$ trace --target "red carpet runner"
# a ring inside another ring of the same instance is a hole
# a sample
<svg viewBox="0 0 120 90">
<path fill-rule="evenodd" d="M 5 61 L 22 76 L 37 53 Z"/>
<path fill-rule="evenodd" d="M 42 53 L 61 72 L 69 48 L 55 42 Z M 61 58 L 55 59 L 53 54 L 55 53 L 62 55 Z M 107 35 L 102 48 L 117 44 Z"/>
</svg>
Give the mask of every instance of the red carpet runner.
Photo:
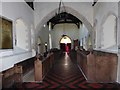
<svg viewBox="0 0 120 90">
<path fill-rule="evenodd" d="M 105 89 L 103 90 L 107 89 L 105 88 L 109 89 L 107 88 L 111 89 L 118 90 L 118 89 L 120 86 L 119 84 L 115 83 L 108 84 L 96 83 L 88 83 L 83 76 L 78 67 L 74 64 L 72 62 L 67 54 L 65 54 L 65 56 L 61 59 L 56 61 L 55 65 L 54 66 L 50 71 L 45 78 L 44 77 L 43 83 L 39 83 L 29 82 L 23 83 L 22 86 L 18 87 L 20 88 L 15 88 L 21 90 L 21 89 L 24 90 L 30 88 L 28 89 L 33 90 L 44 88 L 46 89 L 47 88 L 79 88 L 79 90 L 83 90 L 87 88 L 89 88 L 89 90 L 91 89 L 92 90 L 96 88 L 97 89 L 103 89 L 101 90 Z"/>
</svg>

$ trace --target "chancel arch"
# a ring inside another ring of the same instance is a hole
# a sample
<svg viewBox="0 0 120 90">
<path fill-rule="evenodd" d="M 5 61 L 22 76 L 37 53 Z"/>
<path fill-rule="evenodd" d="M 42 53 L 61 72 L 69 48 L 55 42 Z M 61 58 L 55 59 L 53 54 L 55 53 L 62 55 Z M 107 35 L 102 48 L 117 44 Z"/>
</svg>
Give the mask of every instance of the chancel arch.
<svg viewBox="0 0 120 90">
<path fill-rule="evenodd" d="M 66 10 L 71 14 L 78 18 L 78 19 L 82 21 L 82 23 L 84 23 L 90 34 L 91 42 L 92 40 L 92 34 L 93 28 L 90 22 L 81 14 L 77 11 L 71 8 L 72 7 L 65 6 Z M 36 32 L 37 30 L 36 35 L 36 37 L 38 37 L 40 32 L 41 32 L 42 28 L 44 24 L 45 23 L 52 18 L 55 14 L 57 10 L 56 8 L 55 10 L 54 10 L 44 17 L 36 26 Z M 60 8 L 65 8 L 63 7 L 62 7 Z"/>
</svg>

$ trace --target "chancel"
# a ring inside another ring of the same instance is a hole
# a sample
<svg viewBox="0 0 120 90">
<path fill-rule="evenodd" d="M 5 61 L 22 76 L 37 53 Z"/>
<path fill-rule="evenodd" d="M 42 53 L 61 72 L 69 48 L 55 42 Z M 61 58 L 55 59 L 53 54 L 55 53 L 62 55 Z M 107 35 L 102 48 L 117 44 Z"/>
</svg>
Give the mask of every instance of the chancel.
<svg viewBox="0 0 120 90">
<path fill-rule="evenodd" d="M 96 89 L 104 89 L 111 88 L 117 90 L 120 88 L 120 27 L 120 2 L 112 0 L 109 3 L 108 0 L 100 1 L 102 0 L 90 0 L 88 3 L 88 0 L 76 0 L 72 1 L 64 0 L 19 0 L 14 2 L 14 0 L 1 0 L 0 3 L 0 65 L 0 89 L 34 89 L 32 90 L 41 89 L 45 89 L 50 88 L 54 89 L 69 88 L 76 88 L 83 89 L 87 88 Z"/>
</svg>

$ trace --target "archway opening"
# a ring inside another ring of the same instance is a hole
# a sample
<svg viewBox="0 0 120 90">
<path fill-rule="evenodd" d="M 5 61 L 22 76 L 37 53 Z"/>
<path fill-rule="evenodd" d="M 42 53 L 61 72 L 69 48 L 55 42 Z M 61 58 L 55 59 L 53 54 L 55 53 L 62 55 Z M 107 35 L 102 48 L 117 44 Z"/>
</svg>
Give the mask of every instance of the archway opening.
<svg viewBox="0 0 120 90">
<path fill-rule="evenodd" d="M 49 39 L 49 37 L 43 37 L 45 36 L 49 36 L 50 33 L 51 35 L 52 41 L 51 39 L 52 44 L 52 48 L 57 48 L 61 49 L 60 46 L 60 42 L 57 42 L 60 40 L 62 33 L 56 34 L 55 31 L 57 30 L 53 29 L 51 28 L 53 27 L 50 27 L 51 29 L 49 32 L 49 25 L 48 27 L 46 24 L 46 30 L 45 29 L 43 33 L 43 25 L 48 23 L 46 22 L 51 19 L 55 14 L 57 9 L 55 9 L 53 10 L 46 15 L 46 16 L 41 19 L 41 21 L 36 24 L 36 38 L 40 36 L 41 36 L 43 42 L 44 41 L 45 41 L 43 38 L 46 38 L 46 41 L 49 42 L 48 45 L 50 45 Z M 83 24 L 85 25 L 88 31 L 88 32 L 90 35 L 91 45 L 92 43 L 92 32 L 93 28 L 90 22 L 90 21 L 87 20 L 86 17 L 85 17 L 80 13 L 72 8 L 67 6 L 65 6 L 65 7 L 67 11 L 68 12 L 78 18 L 82 23 Z M 78 39 L 80 41 L 82 39 L 80 34 L 79 36 L 77 35 L 81 33 L 79 32 L 75 34 L 73 33 L 72 33 L 69 35 L 68 33 L 64 33 L 72 38 L 70 39 L 72 40 Z M 72 44 L 74 43 L 71 43 L 71 49 L 73 45 Z M 55 34 L 52 35 L 53 31 Z M 80 28 L 81 30 L 81 26 L 80 24 Z M 74 39 L 74 35 L 76 35 L 75 37 Z M 48 49 L 50 49 L 49 46 Z M 55 25 L 54 28 L 56 27 Z M 48 30 L 48 32 L 46 31 L 47 30 Z M 64 8 L 63 6 L 62 8 Z M 45 34 L 47 35 L 44 35 Z M 60 36 L 57 36 L 58 35 Z M 65 52 L 65 49 L 64 50 Z"/>
<path fill-rule="evenodd" d="M 62 38 L 60 40 L 60 49 L 64 51 L 65 52 L 69 53 L 69 51 L 71 48 L 71 44 L 72 42 L 69 36 L 65 35 L 62 35 Z"/>
</svg>

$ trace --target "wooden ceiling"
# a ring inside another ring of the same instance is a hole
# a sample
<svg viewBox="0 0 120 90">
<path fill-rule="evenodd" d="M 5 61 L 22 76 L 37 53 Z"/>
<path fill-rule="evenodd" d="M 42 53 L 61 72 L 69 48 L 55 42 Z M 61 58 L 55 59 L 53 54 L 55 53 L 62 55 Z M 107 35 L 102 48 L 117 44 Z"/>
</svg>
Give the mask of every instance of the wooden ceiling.
<svg viewBox="0 0 120 90">
<path fill-rule="evenodd" d="M 52 25 L 52 30 L 56 24 L 67 23 L 72 23 L 76 25 L 77 25 L 78 29 L 80 27 L 80 23 L 82 23 L 78 18 L 71 14 L 66 12 L 62 12 L 62 13 L 57 14 L 53 17 L 47 22 L 47 26 L 48 25 L 50 21 Z"/>
</svg>

